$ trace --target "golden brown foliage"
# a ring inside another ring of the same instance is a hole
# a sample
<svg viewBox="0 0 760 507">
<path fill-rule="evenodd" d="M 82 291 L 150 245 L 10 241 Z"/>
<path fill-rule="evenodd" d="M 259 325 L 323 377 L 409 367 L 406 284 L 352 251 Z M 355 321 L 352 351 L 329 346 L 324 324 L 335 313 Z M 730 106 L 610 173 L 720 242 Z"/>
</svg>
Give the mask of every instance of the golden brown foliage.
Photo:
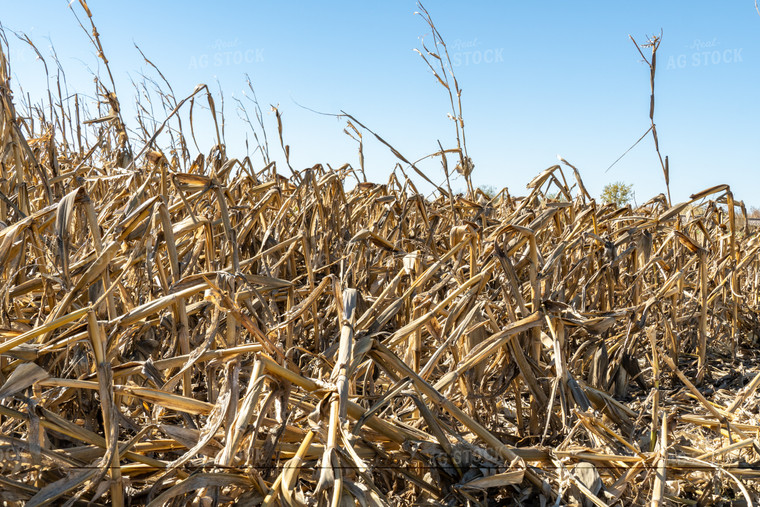
<svg viewBox="0 0 760 507">
<path fill-rule="evenodd" d="M 171 107 L 171 114 L 137 154 L 127 145 L 116 94 L 104 94 L 113 114 L 88 124 L 99 133 L 95 143 L 75 149 L 52 132 L 63 117 L 37 118 L 36 129 L 14 112 L 5 59 L 0 52 L 0 198 L 0 400 L 0 498 L 8 504 L 89 501 L 98 504 L 299 504 L 316 500 L 377 505 L 422 502 L 453 505 L 493 500 L 509 504 L 536 499 L 632 505 L 677 498 L 709 504 L 724 498 L 757 499 L 757 416 L 758 235 L 737 227 L 740 205 L 726 185 L 709 189 L 672 208 L 662 195 L 633 210 L 595 203 L 586 192 L 577 170 L 566 162 L 541 172 L 520 199 L 503 192 L 465 199 L 440 190 L 432 200 L 419 195 L 412 181 L 393 177 L 385 184 L 362 183 L 348 190 L 349 165 L 337 170 L 317 165 L 282 178 L 271 163 L 256 171 L 251 161 L 229 158 L 221 142 L 206 156 L 186 160 L 180 123 L 176 148 L 163 151 L 153 142 L 179 109 L 205 91 L 204 87 Z M 573 194 L 562 167 L 571 169 L 579 191 Z"/>
</svg>

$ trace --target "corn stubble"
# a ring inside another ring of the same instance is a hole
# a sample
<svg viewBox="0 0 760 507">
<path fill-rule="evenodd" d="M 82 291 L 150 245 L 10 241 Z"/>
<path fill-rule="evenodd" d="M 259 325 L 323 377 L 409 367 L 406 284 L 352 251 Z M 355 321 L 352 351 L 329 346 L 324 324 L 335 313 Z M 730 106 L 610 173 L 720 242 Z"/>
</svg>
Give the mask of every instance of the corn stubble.
<svg viewBox="0 0 760 507">
<path fill-rule="evenodd" d="M 166 120 L 145 133 L 143 149 L 131 152 L 115 93 L 104 94 L 110 113 L 88 121 L 81 110 L 36 108 L 34 117 L 16 114 L 9 89 L 9 66 L 0 52 L 0 198 L 0 282 L 3 297 L 0 318 L 0 497 L 5 504 L 252 505 L 544 504 L 613 505 L 701 504 L 758 498 L 758 286 L 758 235 L 740 223 L 743 206 L 726 186 L 711 188 L 674 207 L 663 194 L 635 209 L 597 204 L 587 193 L 577 170 L 565 161 L 538 174 L 520 199 L 503 191 L 491 199 L 469 185 L 466 198 L 438 188 L 434 198 L 421 197 L 411 180 L 393 175 L 385 185 L 362 182 L 348 191 L 352 169 L 315 166 L 282 178 L 270 162 L 257 172 L 251 159 L 229 159 L 216 121 L 218 143 L 209 155 L 190 160 L 178 110 L 205 95 L 213 112 L 215 103 L 204 86 L 179 103 L 167 93 Z M 154 142 L 169 123 L 173 131 L 167 157 Z M 361 124 L 351 117 L 351 135 L 361 143 Z M 460 148 L 438 152 L 459 155 L 461 168 L 470 163 Z M 88 144 L 82 131 L 90 128 L 98 139 Z"/>
</svg>

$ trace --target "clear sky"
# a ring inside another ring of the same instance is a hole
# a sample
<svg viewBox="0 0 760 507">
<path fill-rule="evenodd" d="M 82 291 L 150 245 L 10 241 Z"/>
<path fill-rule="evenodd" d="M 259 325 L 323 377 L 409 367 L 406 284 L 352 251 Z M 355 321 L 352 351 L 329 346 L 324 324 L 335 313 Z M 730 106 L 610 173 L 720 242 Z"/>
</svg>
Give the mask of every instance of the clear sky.
<svg viewBox="0 0 760 507">
<path fill-rule="evenodd" d="M 475 163 L 474 184 L 508 187 L 513 195 L 525 194 L 525 184 L 540 171 L 556 163 L 559 154 L 578 167 L 590 192 L 598 196 L 605 183 L 618 180 L 632 184 L 639 203 L 665 190 L 663 175 L 649 136 L 608 172 L 604 171 L 649 128 L 649 73 L 628 35 L 643 43 L 648 35 L 664 33 L 658 56 L 655 116 L 663 155 L 670 155 L 672 200 L 679 201 L 709 186 L 727 182 L 748 206 L 760 206 L 758 149 L 760 134 L 760 18 L 752 0 L 682 1 L 621 2 L 557 1 L 525 2 L 429 1 L 425 5 L 448 45 L 463 92 L 462 100 L 469 152 Z M 413 1 L 365 2 L 162 2 L 150 1 L 111 2 L 89 1 L 130 127 L 135 128 L 132 81 L 141 81 L 141 73 L 155 77 L 134 47 L 136 43 L 167 77 L 178 98 L 188 95 L 199 82 L 224 92 L 228 154 L 245 156 L 244 140 L 251 130 L 238 120 L 232 96 L 242 98 L 248 73 L 265 112 L 271 151 L 282 162 L 274 115 L 268 113 L 268 104 L 278 104 L 283 115 L 285 142 L 291 146 L 292 162 L 297 170 L 319 163 L 339 166 L 347 162 L 358 168 L 356 144 L 344 134 L 345 120 L 319 115 L 300 106 L 328 113 L 348 112 L 379 134 L 412 161 L 455 142 L 447 97 L 414 50 L 429 31 Z M 90 72 L 100 68 L 94 49 L 65 1 L 0 1 L 0 19 L 7 32 L 15 81 L 35 100 L 46 96 L 45 73 L 30 48 L 9 32 L 26 33 L 37 44 L 54 75 L 55 64 L 49 57 L 51 42 L 66 73 L 69 91 L 94 95 Z M 365 154 L 368 179 L 385 183 L 396 161 L 386 148 L 365 135 Z M 197 134 L 210 144 L 213 140 L 209 119 L 197 113 Z M 442 180 L 440 162 L 422 165 L 433 180 Z M 76 1 L 71 5 L 86 23 L 83 11 Z M 463 190 L 466 184 L 459 178 L 451 186 Z"/>
</svg>

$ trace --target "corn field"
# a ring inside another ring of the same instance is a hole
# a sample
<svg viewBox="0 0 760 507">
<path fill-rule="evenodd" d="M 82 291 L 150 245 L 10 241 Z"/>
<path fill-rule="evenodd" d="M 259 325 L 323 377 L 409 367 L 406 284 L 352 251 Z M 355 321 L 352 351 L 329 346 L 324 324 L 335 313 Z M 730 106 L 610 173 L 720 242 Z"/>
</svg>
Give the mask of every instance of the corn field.
<svg viewBox="0 0 760 507">
<path fill-rule="evenodd" d="M 0 51 L 0 500 L 6 505 L 470 505 L 753 505 L 760 499 L 758 309 L 760 273 L 758 229 L 749 229 L 745 207 L 725 184 L 699 192 L 673 206 L 664 193 L 635 208 L 600 204 L 587 192 L 578 170 L 566 160 L 537 174 L 520 198 L 505 189 L 490 197 L 471 186 L 464 196 L 439 187 L 429 198 L 396 170 L 384 184 L 362 181 L 354 167 L 312 167 L 281 176 L 275 164 L 234 158 L 220 141 L 207 153 L 191 159 L 179 111 L 203 100 L 214 111 L 213 95 L 203 85 L 181 101 L 166 91 L 170 112 L 144 143 L 129 138 L 118 97 L 102 83 L 104 114 L 94 117 L 53 106 L 18 112 L 10 89 L 10 66 Z M 166 125 L 173 131 L 170 144 L 158 146 Z M 461 149 L 440 150 L 465 160 Z M 364 126 L 351 117 L 357 137 Z"/>
</svg>

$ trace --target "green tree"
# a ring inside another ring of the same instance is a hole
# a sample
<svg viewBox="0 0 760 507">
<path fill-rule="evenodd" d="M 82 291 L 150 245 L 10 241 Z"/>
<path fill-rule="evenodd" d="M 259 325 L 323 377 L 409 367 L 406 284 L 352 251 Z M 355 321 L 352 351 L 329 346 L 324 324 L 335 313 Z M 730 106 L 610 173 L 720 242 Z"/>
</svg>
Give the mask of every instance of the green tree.
<svg viewBox="0 0 760 507">
<path fill-rule="evenodd" d="M 559 191 L 549 193 L 544 196 L 548 200 L 563 202 L 567 202 L 569 200 L 568 199 L 565 194 Z"/>
<path fill-rule="evenodd" d="M 619 181 L 617 182 L 607 184 L 603 189 L 601 196 L 601 200 L 606 203 L 612 203 L 619 207 L 622 207 L 628 204 L 633 198 L 632 184 L 626 184 Z"/>
<path fill-rule="evenodd" d="M 498 192 L 498 190 L 495 186 L 491 185 L 482 185 L 477 188 L 480 190 L 490 199 L 494 198 Z"/>
</svg>

